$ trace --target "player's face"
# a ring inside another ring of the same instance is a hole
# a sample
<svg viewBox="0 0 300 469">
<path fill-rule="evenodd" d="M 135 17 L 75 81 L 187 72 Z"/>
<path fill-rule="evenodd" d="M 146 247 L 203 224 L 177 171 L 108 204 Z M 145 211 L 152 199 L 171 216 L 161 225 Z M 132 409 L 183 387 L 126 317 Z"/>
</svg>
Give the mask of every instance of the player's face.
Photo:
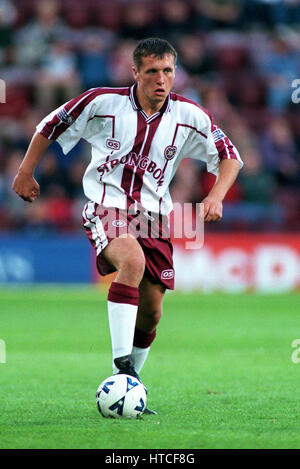
<svg viewBox="0 0 300 469">
<path fill-rule="evenodd" d="M 175 69 L 174 56 L 170 54 L 166 54 L 161 58 L 156 57 L 153 55 L 142 58 L 142 63 L 138 70 L 134 66 L 133 69 L 134 76 L 137 82 L 137 89 L 138 97 L 142 106 L 146 102 L 152 107 L 158 108 L 162 106 L 165 100 L 172 88 L 175 76 Z"/>
</svg>

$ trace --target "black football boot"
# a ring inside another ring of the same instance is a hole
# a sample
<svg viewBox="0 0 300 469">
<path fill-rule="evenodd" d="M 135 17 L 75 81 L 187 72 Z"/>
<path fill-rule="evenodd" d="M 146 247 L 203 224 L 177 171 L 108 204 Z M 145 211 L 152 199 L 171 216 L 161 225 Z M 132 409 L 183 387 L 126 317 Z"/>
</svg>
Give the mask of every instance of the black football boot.
<svg viewBox="0 0 300 469">
<path fill-rule="evenodd" d="M 127 374 L 134 377 L 140 381 L 143 384 L 137 372 L 135 371 L 134 366 L 134 361 L 131 355 L 127 355 L 125 356 L 119 357 L 113 360 L 115 365 L 119 370 L 118 374 Z M 157 412 L 146 407 L 143 413 L 143 414 L 148 415 L 155 415 L 158 413 Z M 148 393 L 147 388 L 143 385 L 147 394 Z"/>
</svg>

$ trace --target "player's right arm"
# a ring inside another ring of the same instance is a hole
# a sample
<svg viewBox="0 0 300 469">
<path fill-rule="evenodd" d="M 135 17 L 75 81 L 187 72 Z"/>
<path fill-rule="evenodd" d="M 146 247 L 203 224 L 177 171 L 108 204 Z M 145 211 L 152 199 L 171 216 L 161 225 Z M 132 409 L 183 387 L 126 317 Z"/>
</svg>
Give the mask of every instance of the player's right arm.
<svg viewBox="0 0 300 469">
<path fill-rule="evenodd" d="M 91 117 L 93 117 L 94 101 L 97 97 L 104 93 L 101 88 L 97 88 L 86 91 L 77 97 L 72 99 L 52 112 L 41 121 L 37 126 L 37 130 L 32 139 L 22 163 L 12 185 L 13 190 L 24 200 L 32 203 L 40 193 L 39 185 L 34 178 L 34 171 L 43 154 L 53 140 L 58 142 L 62 148 L 64 154 L 67 154 L 78 142 L 82 138 L 88 140 L 87 125 Z"/>
<path fill-rule="evenodd" d="M 39 133 L 37 131 L 33 136 L 24 158 L 14 179 L 12 186 L 13 190 L 24 200 L 28 202 L 33 202 L 40 193 L 40 188 L 38 183 L 34 177 L 34 171 L 43 154 L 51 143 L 51 140 L 49 140 Z"/>
</svg>

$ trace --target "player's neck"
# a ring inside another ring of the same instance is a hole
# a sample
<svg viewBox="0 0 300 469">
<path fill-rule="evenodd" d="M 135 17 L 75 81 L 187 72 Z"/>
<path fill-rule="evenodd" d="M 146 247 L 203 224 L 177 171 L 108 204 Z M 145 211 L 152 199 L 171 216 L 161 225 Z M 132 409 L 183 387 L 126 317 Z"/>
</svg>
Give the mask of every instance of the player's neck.
<svg viewBox="0 0 300 469">
<path fill-rule="evenodd" d="M 155 114 L 160 111 L 164 104 L 164 101 L 157 102 L 155 101 L 151 101 L 145 96 L 143 94 L 138 88 L 136 92 L 136 93 L 138 101 L 142 109 L 147 115 L 149 117 L 154 114 Z"/>
</svg>

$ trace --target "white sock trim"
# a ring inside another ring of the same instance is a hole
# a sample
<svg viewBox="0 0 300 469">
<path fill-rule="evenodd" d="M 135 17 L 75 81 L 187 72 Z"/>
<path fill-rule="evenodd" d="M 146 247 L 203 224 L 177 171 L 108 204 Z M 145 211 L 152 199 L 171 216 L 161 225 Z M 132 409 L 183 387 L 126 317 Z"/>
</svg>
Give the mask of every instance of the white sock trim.
<svg viewBox="0 0 300 469">
<path fill-rule="evenodd" d="M 137 371 L 138 375 L 142 369 L 147 358 L 150 350 L 150 346 L 146 348 L 142 348 L 134 346 L 132 348 L 132 352 L 131 352 L 134 360 L 134 364 L 135 370 Z"/>
</svg>

